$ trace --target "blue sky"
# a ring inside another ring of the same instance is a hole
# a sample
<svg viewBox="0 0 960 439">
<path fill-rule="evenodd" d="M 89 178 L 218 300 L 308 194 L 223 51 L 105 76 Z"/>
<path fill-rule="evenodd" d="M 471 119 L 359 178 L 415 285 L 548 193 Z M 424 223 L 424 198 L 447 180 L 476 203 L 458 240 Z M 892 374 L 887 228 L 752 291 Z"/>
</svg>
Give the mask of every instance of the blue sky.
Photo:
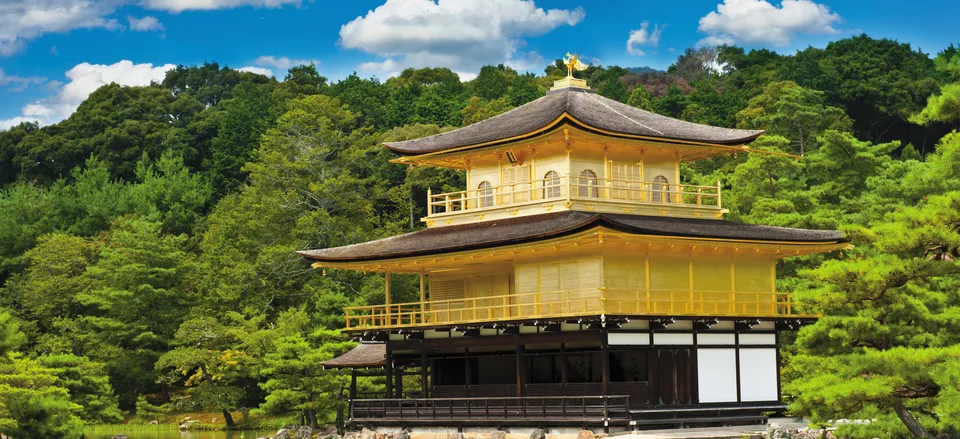
<svg viewBox="0 0 960 439">
<path fill-rule="evenodd" d="M 547 62 L 568 52 L 577 52 L 586 60 L 608 65 L 668 67 L 685 48 L 701 44 L 731 43 L 750 48 L 764 47 L 787 53 L 858 33 L 901 40 L 932 54 L 960 40 L 954 21 L 960 14 L 960 2 L 901 1 L 725 0 L 654 1 L 498 0 L 352 0 L 348 1 L 267 0 L 0 0 L 0 130 L 27 119 L 51 124 L 68 116 L 85 97 L 100 85 L 111 82 L 137 86 L 159 78 L 173 65 L 210 61 L 282 77 L 291 64 L 314 61 L 321 74 L 335 80 L 354 72 L 385 79 L 407 67 L 447 66 L 468 80 L 482 65 L 504 63 L 521 70 L 542 71 Z"/>
</svg>

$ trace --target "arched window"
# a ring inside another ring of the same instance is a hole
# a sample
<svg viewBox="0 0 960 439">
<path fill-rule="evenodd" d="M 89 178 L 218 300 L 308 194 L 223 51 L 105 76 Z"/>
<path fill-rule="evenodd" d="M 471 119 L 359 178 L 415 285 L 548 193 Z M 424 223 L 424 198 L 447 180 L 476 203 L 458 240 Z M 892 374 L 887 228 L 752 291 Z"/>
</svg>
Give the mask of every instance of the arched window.
<svg viewBox="0 0 960 439">
<path fill-rule="evenodd" d="M 580 173 L 578 188 L 578 196 L 583 197 L 599 198 L 597 177 L 596 173 L 591 170 L 585 170 Z"/>
<path fill-rule="evenodd" d="M 484 181 L 479 184 L 478 188 L 479 202 L 479 207 L 483 208 L 486 207 L 492 207 L 494 204 L 493 189 L 491 183 Z"/>
<path fill-rule="evenodd" d="M 668 180 L 664 176 L 660 175 L 654 178 L 652 185 L 652 202 L 663 202 L 670 203 L 670 198 Z"/>
<path fill-rule="evenodd" d="M 554 171 L 549 171 L 545 176 L 543 181 L 544 187 L 544 198 L 556 198 L 561 196 L 561 183 L 560 178 L 558 173 Z"/>
</svg>

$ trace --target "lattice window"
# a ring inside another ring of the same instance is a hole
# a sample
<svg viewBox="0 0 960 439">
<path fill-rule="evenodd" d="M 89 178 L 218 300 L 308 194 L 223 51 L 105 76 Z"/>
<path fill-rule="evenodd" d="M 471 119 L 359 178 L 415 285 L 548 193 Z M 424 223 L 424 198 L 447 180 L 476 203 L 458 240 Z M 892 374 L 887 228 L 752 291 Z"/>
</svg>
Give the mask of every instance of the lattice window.
<svg viewBox="0 0 960 439">
<path fill-rule="evenodd" d="M 642 185 L 641 180 L 641 168 L 639 164 L 635 163 L 611 163 L 611 184 L 614 189 L 611 194 L 614 199 L 641 199 L 641 194 L 640 189 Z"/>
<path fill-rule="evenodd" d="M 432 301 L 451 300 L 462 299 L 465 295 L 465 281 L 462 279 L 436 279 L 431 280 L 430 289 L 430 298 Z"/>
<path fill-rule="evenodd" d="M 523 165 L 519 166 L 513 166 L 502 168 L 502 175 L 503 180 L 501 192 L 503 193 L 502 198 L 504 204 L 528 201 L 530 198 L 529 189 L 530 191 L 531 169 L 529 165 Z"/>
</svg>

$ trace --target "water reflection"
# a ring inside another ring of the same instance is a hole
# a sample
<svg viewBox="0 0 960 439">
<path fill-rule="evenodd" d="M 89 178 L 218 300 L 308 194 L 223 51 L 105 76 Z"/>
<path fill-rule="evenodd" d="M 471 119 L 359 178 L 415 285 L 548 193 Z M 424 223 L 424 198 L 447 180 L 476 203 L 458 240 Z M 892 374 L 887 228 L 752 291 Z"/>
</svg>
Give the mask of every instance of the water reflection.
<svg viewBox="0 0 960 439">
<path fill-rule="evenodd" d="M 189 432 L 171 431 L 137 432 L 124 432 L 118 429 L 116 433 L 98 433 L 94 434 L 88 433 L 83 436 L 87 439 L 112 439 L 116 434 L 123 433 L 127 435 L 128 439 L 254 439 L 274 434 L 277 431 L 193 431 Z"/>
</svg>

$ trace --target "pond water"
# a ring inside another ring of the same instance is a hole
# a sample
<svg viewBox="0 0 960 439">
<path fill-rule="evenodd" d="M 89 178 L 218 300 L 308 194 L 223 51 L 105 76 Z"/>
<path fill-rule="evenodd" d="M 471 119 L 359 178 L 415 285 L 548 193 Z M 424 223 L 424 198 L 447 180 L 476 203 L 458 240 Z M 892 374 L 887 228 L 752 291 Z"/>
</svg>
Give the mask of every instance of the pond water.
<svg viewBox="0 0 960 439">
<path fill-rule="evenodd" d="M 123 432 L 129 439 L 255 439 L 259 437 L 265 437 L 276 433 L 276 430 L 270 431 L 198 431 L 182 432 L 174 430 L 169 431 Z M 122 432 L 118 429 L 118 431 L 111 433 L 93 433 L 87 432 L 84 436 L 85 439 L 111 439 L 115 435 Z"/>
</svg>

